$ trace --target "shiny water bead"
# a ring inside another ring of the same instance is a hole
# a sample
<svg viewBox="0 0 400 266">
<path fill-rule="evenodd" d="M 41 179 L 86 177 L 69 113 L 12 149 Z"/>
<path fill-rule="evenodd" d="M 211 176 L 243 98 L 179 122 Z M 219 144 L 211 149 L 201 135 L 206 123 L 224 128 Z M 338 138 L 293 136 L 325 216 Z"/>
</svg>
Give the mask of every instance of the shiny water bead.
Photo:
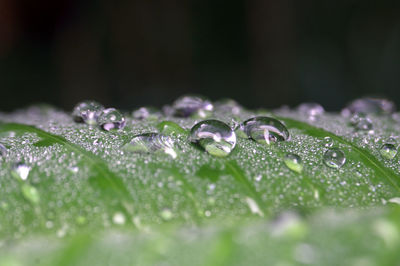
<svg viewBox="0 0 400 266">
<path fill-rule="evenodd" d="M 295 172 L 300 173 L 302 172 L 303 168 L 302 160 L 300 156 L 290 153 L 292 154 L 287 154 L 284 159 L 284 162 L 287 167 L 291 170 Z"/>
<path fill-rule="evenodd" d="M 368 113 L 381 114 L 390 114 L 394 112 L 396 108 L 394 103 L 390 101 L 385 99 L 373 98 L 362 98 L 354 100 L 350 103 L 343 109 L 342 108 L 341 114 L 346 117 L 348 117 L 353 114 L 358 113 L 363 113 L 370 114 Z"/>
<path fill-rule="evenodd" d="M 345 164 L 346 160 L 345 154 L 340 149 L 336 148 L 330 148 L 332 149 L 328 149 L 323 156 L 324 163 L 329 167 L 338 169 L 339 168 L 343 166 Z"/>
<path fill-rule="evenodd" d="M 157 118 L 160 114 L 160 113 L 157 109 L 150 107 L 142 107 L 132 112 L 132 115 L 134 119 L 140 120 L 144 120 L 148 119 L 153 120 L 157 119 Z"/>
<path fill-rule="evenodd" d="M 187 133 L 187 131 L 181 127 L 181 126 L 174 122 L 170 121 L 165 121 L 158 123 L 156 127 L 159 131 L 159 132 L 165 135 L 186 135 Z"/>
<path fill-rule="evenodd" d="M 325 138 L 324 136 L 323 143 L 325 147 L 332 147 L 333 145 L 333 141 L 331 137 L 327 136 Z"/>
<path fill-rule="evenodd" d="M 354 113 L 350 119 L 350 122 L 356 130 L 367 131 L 372 130 L 373 127 L 371 119 L 367 117 L 364 113 Z"/>
<path fill-rule="evenodd" d="M 100 126 L 102 129 L 107 131 L 114 130 L 118 130 L 124 128 L 126 124 L 125 117 L 119 111 L 114 108 L 110 108 L 103 110 L 99 116 L 97 121 Z"/>
<path fill-rule="evenodd" d="M 98 117 L 104 109 L 104 107 L 100 104 L 94 101 L 84 101 L 75 106 L 72 113 L 73 119 L 77 122 L 83 122 L 90 125 L 94 125 L 97 124 L 97 119 Z"/>
<path fill-rule="evenodd" d="M 174 158 L 176 158 L 177 154 L 174 147 L 174 141 L 168 136 L 162 134 L 156 133 L 143 133 L 145 134 L 140 134 L 133 137 L 132 140 L 123 147 L 124 150 L 132 152 L 144 153 L 163 152 L 169 155 Z"/>
<path fill-rule="evenodd" d="M 0 145 L 0 157 L 4 157 L 3 158 L 7 155 L 7 149 L 1 142 Z"/>
<path fill-rule="evenodd" d="M 391 143 L 386 143 L 381 146 L 379 151 L 382 156 L 383 157 L 387 159 L 393 159 L 397 154 L 397 149 L 395 145 Z"/>
<path fill-rule="evenodd" d="M 236 135 L 232 129 L 226 124 L 220 121 L 216 120 L 205 120 L 198 123 L 192 127 L 190 135 L 190 141 L 198 144 L 202 147 L 209 153 L 212 155 L 220 157 L 224 157 L 230 154 L 230 153 L 234 148 L 236 144 Z"/>
<path fill-rule="evenodd" d="M 315 119 L 315 117 L 322 115 L 325 111 L 323 107 L 320 104 L 316 103 L 301 103 L 297 108 L 298 111 L 303 114 L 307 115 L 309 119 Z"/>
<path fill-rule="evenodd" d="M 13 176 L 17 179 L 25 180 L 28 178 L 31 168 L 31 167 L 23 163 L 16 163 L 12 168 L 12 172 L 11 170 L 12 176 Z"/>
<path fill-rule="evenodd" d="M 276 119 L 269 117 L 264 116 L 260 116 L 249 119 L 242 123 L 240 127 L 243 132 L 245 132 L 248 137 L 254 140 L 259 143 L 264 144 L 269 144 L 272 142 L 284 141 L 289 140 L 290 135 L 288 130 L 287 130 L 286 126 Z"/>
<path fill-rule="evenodd" d="M 214 108 L 212 103 L 206 99 L 203 98 L 198 96 L 185 96 L 178 98 L 173 104 L 172 109 L 173 107 L 173 115 L 180 117 L 187 117 L 192 116 L 197 117 L 204 118 L 210 115 Z"/>
</svg>

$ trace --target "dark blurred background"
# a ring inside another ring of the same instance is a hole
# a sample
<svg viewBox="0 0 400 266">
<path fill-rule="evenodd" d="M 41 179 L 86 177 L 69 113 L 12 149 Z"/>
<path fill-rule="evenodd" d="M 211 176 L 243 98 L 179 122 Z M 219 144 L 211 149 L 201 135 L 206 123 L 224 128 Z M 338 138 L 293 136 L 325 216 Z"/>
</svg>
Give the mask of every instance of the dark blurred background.
<svg viewBox="0 0 400 266">
<path fill-rule="evenodd" d="M 67 109 L 82 99 L 96 99 L 105 105 L 129 109 L 145 105 L 161 106 L 172 101 L 180 95 L 190 93 L 201 94 L 215 100 L 221 98 L 234 98 L 246 107 L 277 107 L 283 104 L 294 106 L 304 101 L 320 102 L 327 110 L 337 110 L 353 98 L 364 95 L 376 95 L 390 98 L 399 104 L 400 98 L 400 1 L 337 0 L 333 1 L 309 0 L 232 0 L 228 1 L 208 0 L 141 0 L 123 0 L 119 1 L 101 0 L 80 1 L 76 0 L 0 0 L 0 70 L 1 110 L 10 110 L 33 103 L 46 102 Z"/>
</svg>

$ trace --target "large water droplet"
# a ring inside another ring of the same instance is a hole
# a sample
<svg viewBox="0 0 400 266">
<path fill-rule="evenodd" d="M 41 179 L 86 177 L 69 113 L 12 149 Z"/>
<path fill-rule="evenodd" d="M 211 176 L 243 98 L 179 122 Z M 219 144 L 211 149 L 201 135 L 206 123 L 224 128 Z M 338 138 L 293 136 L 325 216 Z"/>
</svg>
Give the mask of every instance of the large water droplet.
<svg viewBox="0 0 400 266">
<path fill-rule="evenodd" d="M 101 128 L 107 131 L 114 130 L 118 130 L 124 128 L 126 123 L 125 118 L 119 111 L 114 108 L 109 108 L 104 110 L 103 110 L 99 116 L 97 121 Z"/>
<path fill-rule="evenodd" d="M 134 136 L 131 141 L 124 146 L 125 150 L 133 152 L 141 152 L 145 153 L 158 152 L 160 151 L 170 155 L 171 157 L 176 158 L 177 154 L 174 148 L 174 141 L 168 136 L 163 135 L 158 133 L 145 133 L 138 135 Z"/>
<path fill-rule="evenodd" d="M 373 98 L 361 98 L 353 101 L 346 106 L 341 112 L 342 115 L 348 117 L 353 114 L 356 113 L 363 113 L 386 114 L 390 114 L 394 112 L 396 108 L 394 103 L 390 101 L 385 99 Z"/>
<path fill-rule="evenodd" d="M 24 197 L 33 204 L 38 204 L 40 200 L 40 195 L 36 188 L 29 184 L 25 183 L 21 185 L 21 191 Z"/>
<path fill-rule="evenodd" d="M 284 159 L 284 162 L 287 167 L 291 170 L 298 173 L 301 173 L 303 169 L 303 165 L 302 162 L 301 157 L 295 154 L 287 154 Z"/>
<path fill-rule="evenodd" d="M 14 177 L 18 179 L 25 180 L 28 178 L 31 168 L 31 167 L 23 163 L 18 163 L 14 165 L 11 172 Z"/>
<path fill-rule="evenodd" d="M 326 151 L 323 157 L 324 162 L 328 167 L 335 168 L 337 169 L 341 167 L 345 164 L 346 160 L 345 154 L 340 149 L 336 148 L 331 148 Z"/>
<path fill-rule="evenodd" d="M 383 157 L 387 159 L 393 159 L 397 154 L 397 149 L 395 145 L 390 143 L 386 143 L 381 146 L 379 151 L 382 156 Z"/>
<path fill-rule="evenodd" d="M 162 122 L 161 122 L 156 126 L 157 128 L 162 134 L 167 135 L 183 135 L 187 134 L 186 130 L 176 123 L 171 121 L 164 121 Z"/>
<path fill-rule="evenodd" d="M 240 129 L 246 133 L 248 137 L 262 144 L 270 144 L 271 142 L 284 141 L 289 140 L 289 132 L 285 126 L 281 122 L 276 119 L 269 117 L 259 116 L 261 117 L 255 117 L 247 120 L 240 125 Z"/>
<path fill-rule="evenodd" d="M 178 98 L 173 104 L 172 109 L 173 107 L 173 115 L 180 117 L 187 117 L 191 116 L 195 117 L 204 118 L 209 116 L 213 110 L 213 106 L 211 102 L 208 100 L 202 97 L 196 96 L 185 96 Z"/>
<path fill-rule="evenodd" d="M 73 119 L 77 122 L 83 122 L 90 125 L 94 125 L 97 124 L 97 119 L 101 112 L 104 108 L 102 105 L 94 101 L 85 101 L 80 103 L 75 106 L 72 113 Z"/>
<path fill-rule="evenodd" d="M 234 148 L 236 144 L 236 135 L 232 129 L 226 124 L 220 121 L 216 120 L 205 120 L 198 123 L 192 127 L 190 137 L 190 141 L 198 144 L 203 147 L 206 151 L 212 155 L 216 156 L 221 157 L 227 156 Z"/>
<path fill-rule="evenodd" d="M 300 113 L 305 114 L 308 118 L 308 119 L 313 121 L 317 119 L 317 117 L 323 114 L 325 110 L 324 109 L 320 104 L 316 103 L 303 103 L 299 105 L 297 109 Z"/>
</svg>

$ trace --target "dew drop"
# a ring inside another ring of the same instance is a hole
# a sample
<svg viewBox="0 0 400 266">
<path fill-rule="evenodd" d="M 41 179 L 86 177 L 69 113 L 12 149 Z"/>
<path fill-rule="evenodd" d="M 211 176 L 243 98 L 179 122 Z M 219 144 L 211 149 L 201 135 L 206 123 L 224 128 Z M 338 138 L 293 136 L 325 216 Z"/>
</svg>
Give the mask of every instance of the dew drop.
<svg viewBox="0 0 400 266">
<path fill-rule="evenodd" d="M 169 155 L 173 158 L 177 158 L 177 154 L 174 148 L 174 141 L 168 136 L 163 135 L 158 133 L 143 133 L 145 134 L 140 134 L 133 137 L 131 141 L 124 146 L 124 150 L 132 152 L 145 153 L 159 152 L 160 151 L 165 153 Z"/>
<path fill-rule="evenodd" d="M 387 159 L 393 159 L 397 154 L 397 149 L 395 145 L 390 143 L 386 143 L 381 146 L 379 151 L 382 156 L 383 157 Z"/>
<path fill-rule="evenodd" d="M 208 100 L 202 97 L 198 96 L 184 96 L 179 98 L 174 102 L 172 107 L 173 115 L 180 117 L 190 117 L 188 116 L 194 117 L 205 118 L 209 116 L 213 110 L 213 104 Z"/>
<path fill-rule="evenodd" d="M 287 154 L 284 159 L 284 162 L 287 167 L 291 170 L 295 172 L 300 173 L 302 172 L 303 168 L 302 160 L 300 156 L 290 153 L 292 154 Z"/>
<path fill-rule="evenodd" d="M 364 113 L 356 113 L 350 118 L 350 122 L 352 125 L 356 130 L 367 131 L 372 130 L 373 127 L 372 122 Z"/>
<path fill-rule="evenodd" d="M 215 109 L 221 112 L 226 113 L 230 115 L 239 115 L 242 109 L 243 109 L 235 100 L 231 99 L 225 99 L 215 102 Z"/>
<path fill-rule="evenodd" d="M 370 114 L 368 113 L 381 114 L 390 114 L 394 112 L 396 108 L 394 103 L 390 101 L 385 99 L 373 98 L 361 98 L 355 100 L 350 103 L 343 109 L 342 108 L 341 114 L 346 117 L 348 117 L 356 113 L 363 113 Z"/>
<path fill-rule="evenodd" d="M 340 149 L 336 148 L 329 148 L 325 153 L 323 157 L 324 161 L 324 162 L 328 167 L 335 168 L 337 169 L 341 167 L 345 164 L 346 160 L 345 154 Z"/>
<path fill-rule="evenodd" d="M 15 178 L 23 180 L 27 180 L 29 174 L 31 169 L 31 167 L 23 163 L 18 163 L 14 165 L 12 169 L 12 174 Z"/>
<path fill-rule="evenodd" d="M 276 119 L 269 117 L 259 116 L 261 117 L 255 117 L 247 120 L 240 125 L 241 130 L 245 132 L 249 138 L 250 138 L 261 144 L 269 144 L 272 142 L 284 141 L 289 140 L 289 132 L 285 126 L 281 122 Z"/>
<path fill-rule="evenodd" d="M 156 120 L 160 114 L 158 110 L 156 108 L 150 107 L 142 107 L 132 112 L 132 115 L 134 119 L 141 120 L 147 120 L 145 119 L 152 120 Z"/>
<path fill-rule="evenodd" d="M 163 209 L 160 213 L 161 218 L 167 221 L 172 219 L 173 218 L 173 214 L 171 210 L 169 209 Z"/>
<path fill-rule="evenodd" d="M 333 141 L 331 137 L 327 136 L 328 137 L 324 137 L 323 142 L 323 143 L 325 147 L 332 147 L 333 145 Z"/>
<path fill-rule="evenodd" d="M 313 121 L 316 120 L 317 117 L 321 115 L 326 111 L 324 109 L 320 104 L 316 103 L 301 103 L 297 108 L 297 109 L 300 113 L 305 114 L 308 118 L 308 119 Z"/>
<path fill-rule="evenodd" d="M 26 200 L 30 201 L 33 204 L 38 204 L 40 200 L 40 196 L 39 193 L 36 188 L 31 185 L 25 183 L 21 185 L 21 191 Z"/>
<path fill-rule="evenodd" d="M 167 135 L 185 135 L 187 134 L 186 130 L 176 123 L 171 121 L 162 121 L 164 122 L 160 122 L 156 127 L 162 134 Z"/>
<path fill-rule="evenodd" d="M 198 143 L 202 147 L 210 154 L 219 157 L 224 157 L 230 154 L 230 153 L 234 148 L 236 144 L 236 135 L 234 131 L 226 124 L 220 121 L 216 120 L 205 120 L 198 123 L 192 127 L 190 135 L 190 141 L 194 143 Z"/>
<path fill-rule="evenodd" d="M 117 212 L 114 214 L 112 219 L 114 224 L 119 225 L 124 225 L 126 221 L 124 214 L 120 212 Z"/>
<path fill-rule="evenodd" d="M 97 119 L 101 112 L 104 108 L 102 105 L 94 101 L 85 101 L 80 103 L 75 106 L 72 113 L 73 118 L 76 122 L 83 123 L 81 122 L 91 125 L 96 125 L 97 123 Z"/>
<path fill-rule="evenodd" d="M 124 128 L 126 123 L 125 118 L 119 111 L 114 108 L 110 108 L 103 110 L 99 116 L 97 121 L 100 126 L 102 129 L 107 131 L 114 130 L 118 130 Z"/>
</svg>

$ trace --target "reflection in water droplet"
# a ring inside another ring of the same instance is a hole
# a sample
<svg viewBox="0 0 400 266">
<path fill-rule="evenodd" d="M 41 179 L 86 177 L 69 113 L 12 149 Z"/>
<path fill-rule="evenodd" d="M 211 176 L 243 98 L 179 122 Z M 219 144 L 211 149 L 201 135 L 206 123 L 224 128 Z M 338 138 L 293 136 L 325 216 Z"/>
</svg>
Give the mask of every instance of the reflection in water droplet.
<svg viewBox="0 0 400 266">
<path fill-rule="evenodd" d="M 205 118 L 209 116 L 213 110 L 213 106 L 211 102 L 206 99 L 203 98 L 198 96 L 185 96 L 178 98 L 173 104 L 172 109 L 173 107 L 173 115 L 180 117 L 188 117 L 190 116 L 194 117 Z"/>
<path fill-rule="evenodd" d="M 245 132 L 248 137 L 262 144 L 269 144 L 272 142 L 284 141 L 289 140 L 289 132 L 285 126 L 281 122 L 276 119 L 269 117 L 259 116 L 261 117 L 255 117 L 247 120 L 240 125 L 241 130 Z"/>
<path fill-rule="evenodd" d="M 131 141 L 124 146 L 125 151 L 149 153 L 161 151 L 169 155 L 173 158 L 177 158 L 177 154 L 174 148 L 174 141 L 168 136 L 163 135 L 158 133 L 146 133 L 134 136 Z"/>
<path fill-rule="evenodd" d="M 192 127 L 190 135 L 190 141 L 198 144 L 202 147 L 209 153 L 214 156 L 223 157 L 228 155 L 234 148 L 236 144 L 236 135 L 232 129 L 226 124 L 220 121 L 216 120 L 205 120 L 198 123 Z"/>
<path fill-rule="evenodd" d="M 372 130 L 373 127 L 372 122 L 364 113 L 356 113 L 350 118 L 350 122 L 356 130 L 367 131 Z"/>
<path fill-rule="evenodd" d="M 25 180 L 27 179 L 31 169 L 32 168 L 23 163 L 18 163 L 13 166 L 12 173 L 13 176 L 18 179 Z"/>
<path fill-rule="evenodd" d="M 26 183 L 25 183 L 21 185 L 21 191 L 24 197 L 33 204 L 38 204 L 40 200 L 40 196 L 39 193 L 36 188 Z"/>
<path fill-rule="evenodd" d="M 326 151 L 323 157 L 324 161 L 324 162 L 328 167 L 335 168 L 337 169 L 341 167 L 345 164 L 346 160 L 345 154 L 340 149 L 336 148 L 331 148 Z"/>
<path fill-rule="evenodd" d="M 387 159 L 393 159 L 397 154 L 397 149 L 395 145 L 390 143 L 386 143 L 382 145 L 380 149 L 380 153 L 382 156 L 383 157 Z"/>
<path fill-rule="evenodd" d="M 331 137 L 327 136 L 328 137 L 324 137 L 323 143 L 325 147 L 332 147 L 333 145 L 333 139 L 332 141 Z"/>
<path fill-rule="evenodd" d="M 371 98 L 361 98 L 355 100 L 347 105 L 341 112 L 342 116 L 348 117 L 353 114 L 358 113 L 363 113 L 370 114 L 368 113 L 381 114 L 390 114 L 394 112 L 396 108 L 394 103 L 390 101 L 385 99 Z"/>
<path fill-rule="evenodd" d="M 113 223 L 117 225 L 121 225 L 125 224 L 126 219 L 125 218 L 124 214 L 120 212 L 116 212 L 113 216 L 112 221 L 113 219 Z"/>
<path fill-rule="evenodd" d="M 1 142 L 0 144 L 0 157 L 6 157 L 7 153 L 7 149 Z"/>
<path fill-rule="evenodd" d="M 300 113 L 307 115 L 308 119 L 313 121 L 316 120 L 317 117 L 321 115 L 326 111 L 324 109 L 320 104 L 316 103 L 302 103 L 304 104 L 300 104 L 297 109 Z"/>
<path fill-rule="evenodd" d="M 94 101 L 84 101 L 75 106 L 72 113 L 73 118 L 75 121 L 80 123 L 83 122 L 90 125 L 94 125 L 97 124 L 97 119 L 101 112 L 104 108 L 102 105 Z"/>
<path fill-rule="evenodd" d="M 295 154 L 287 154 L 284 159 L 284 162 L 287 167 L 291 170 L 298 173 L 301 173 L 303 169 L 303 165 L 302 162 L 301 157 Z"/>
<path fill-rule="evenodd" d="M 162 121 L 164 122 L 160 122 L 156 127 L 162 134 L 167 135 L 186 135 L 187 133 L 185 129 L 184 129 L 176 123 L 171 121 Z"/>
<path fill-rule="evenodd" d="M 125 118 L 119 111 L 114 108 L 109 108 L 104 110 L 103 110 L 99 116 L 97 121 L 101 128 L 107 131 L 114 130 L 118 130 L 124 128 L 126 123 Z"/>
</svg>

